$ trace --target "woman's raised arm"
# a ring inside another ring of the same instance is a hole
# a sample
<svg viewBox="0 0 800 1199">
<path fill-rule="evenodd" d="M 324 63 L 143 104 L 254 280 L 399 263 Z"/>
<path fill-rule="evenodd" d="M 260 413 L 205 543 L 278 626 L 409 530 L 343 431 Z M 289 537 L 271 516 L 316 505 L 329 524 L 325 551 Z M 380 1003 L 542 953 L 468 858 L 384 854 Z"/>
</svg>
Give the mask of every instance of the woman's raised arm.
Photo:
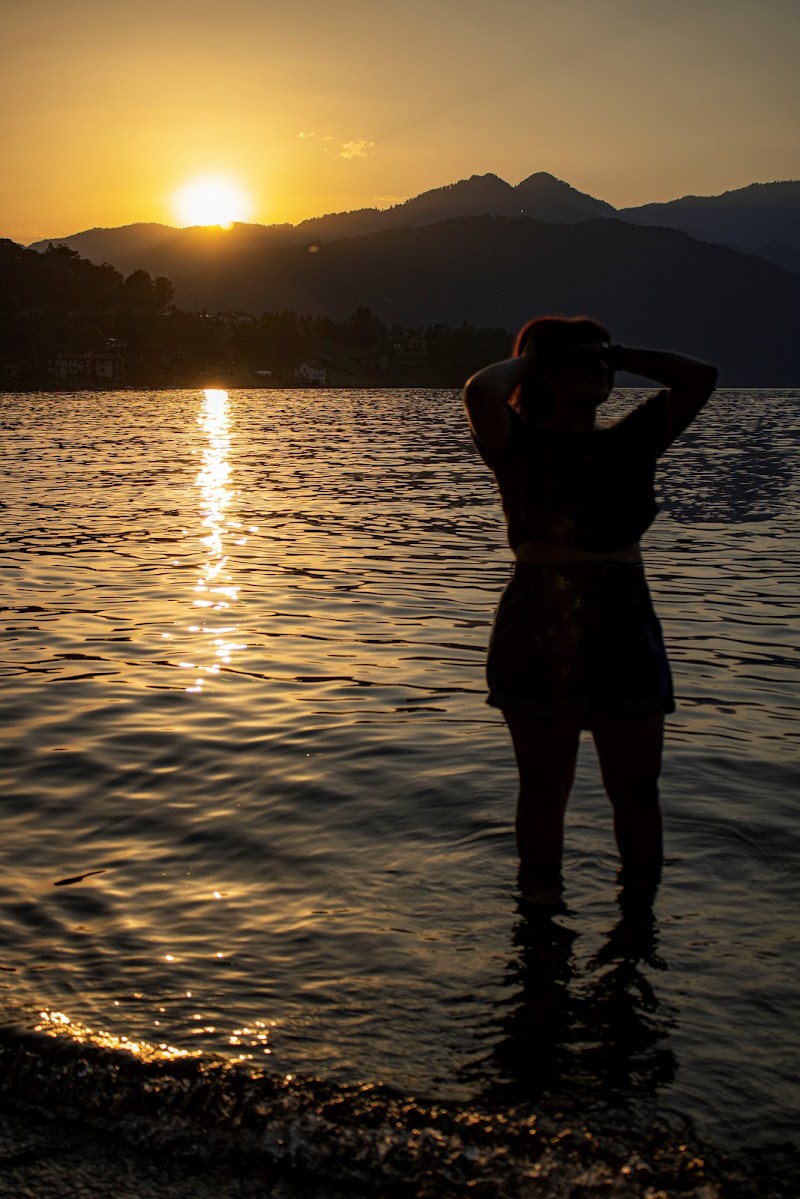
<svg viewBox="0 0 800 1199">
<path fill-rule="evenodd" d="M 508 436 L 510 425 L 508 402 L 516 389 L 528 376 L 534 365 L 533 355 L 524 353 L 490 365 L 475 373 L 467 382 L 464 389 L 464 400 L 471 429 L 476 441 L 487 450 L 496 450 L 502 447 Z"/>
<path fill-rule="evenodd" d="M 670 441 L 678 436 L 692 421 L 714 391 L 718 373 L 717 368 L 700 360 L 669 352 L 622 346 L 613 346 L 613 365 L 615 370 L 623 370 L 662 384 L 668 388 L 666 408 L 667 420 L 667 431 Z"/>
</svg>

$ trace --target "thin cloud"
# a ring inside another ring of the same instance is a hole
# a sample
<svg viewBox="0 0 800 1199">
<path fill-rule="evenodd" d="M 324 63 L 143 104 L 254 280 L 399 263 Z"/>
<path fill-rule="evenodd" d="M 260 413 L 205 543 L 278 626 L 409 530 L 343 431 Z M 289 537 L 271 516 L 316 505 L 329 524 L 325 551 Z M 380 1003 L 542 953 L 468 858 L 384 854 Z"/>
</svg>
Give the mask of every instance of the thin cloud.
<svg viewBox="0 0 800 1199">
<path fill-rule="evenodd" d="M 375 142 L 365 139 L 360 139 L 343 143 L 340 153 L 340 157 L 347 159 L 360 158 L 365 158 L 369 157 L 370 151 L 375 147 Z"/>
<path fill-rule="evenodd" d="M 307 131 L 302 131 L 297 134 L 298 138 L 303 139 L 313 138 L 317 136 L 316 131 L 312 131 L 306 132 Z"/>
</svg>

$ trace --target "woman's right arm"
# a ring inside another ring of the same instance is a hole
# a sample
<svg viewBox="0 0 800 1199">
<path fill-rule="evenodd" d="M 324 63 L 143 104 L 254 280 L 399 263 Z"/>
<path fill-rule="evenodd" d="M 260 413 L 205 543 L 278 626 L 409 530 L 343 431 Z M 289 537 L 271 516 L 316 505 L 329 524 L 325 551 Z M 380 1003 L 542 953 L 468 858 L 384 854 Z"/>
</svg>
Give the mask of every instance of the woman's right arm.
<svg viewBox="0 0 800 1199">
<path fill-rule="evenodd" d="M 667 444 L 671 443 L 696 417 L 715 389 L 718 372 L 715 366 L 687 356 L 669 352 L 624 346 L 614 347 L 615 369 L 627 371 L 662 384 L 667 388 L 666 405 L 666 434 Z"/>
<path fill-rule="evenodd" d="M 516 389 L 529 375 L 534 364 L 532 355 L 523 354 L 490 365 L 477 372 L 467 381 L 464 391 L 464 400 L 469 422 L 474 438 L 481 446 L 490 451 L 501 449 L 508 437 L 510 426 L 508 402 Z"/>
</svg>

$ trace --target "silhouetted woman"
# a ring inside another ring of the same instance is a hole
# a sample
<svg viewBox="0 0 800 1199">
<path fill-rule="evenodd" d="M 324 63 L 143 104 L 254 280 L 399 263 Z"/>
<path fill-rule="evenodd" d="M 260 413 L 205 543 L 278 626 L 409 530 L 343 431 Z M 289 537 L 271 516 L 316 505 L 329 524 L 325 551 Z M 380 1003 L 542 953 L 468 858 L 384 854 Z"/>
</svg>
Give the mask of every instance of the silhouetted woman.
<svg viewBox="0 0 800 1199">
<path fill-rule="evenodd" d="M 665 714 L 674 710 L 670 669 L 644 574 L 639 541 L 657 514 L 653 485 L 656 460 L 695 417 L 715 388 L 716 368 L 673 353 L 611 345 L 607 328 L 591 319 L 548 316 L 531 321 L 519 332 L 513 357 L 480 370 L 465 385 L 465 404 L 477 449 L 497 477 L 516 566 L 495 614 L 487 665 L 490 704 L 501 709 L 513 741 L 520 777 L 516 825 L 522 893 L 545 902 L 560 895 L 565 808 L 573 780 L 581 729 L 591 730 L 614 817 L 614 828 L 622 865 L 623 894 L 637 899 L 654 894 L 662 867 L 662 837 L 658 790 Z M 618 368 L 657 382 L 664 388 L 609 427 L 596 426 L 596 409 L 608 399 Z"/>
</svg>

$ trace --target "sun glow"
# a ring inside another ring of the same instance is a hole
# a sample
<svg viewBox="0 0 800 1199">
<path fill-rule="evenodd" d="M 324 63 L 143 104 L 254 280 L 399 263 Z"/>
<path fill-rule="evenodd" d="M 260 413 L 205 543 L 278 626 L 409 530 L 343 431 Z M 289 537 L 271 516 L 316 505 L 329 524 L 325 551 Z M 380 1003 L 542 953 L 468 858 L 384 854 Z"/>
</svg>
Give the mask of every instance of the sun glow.
<svg viewBox="0 0 800 1199">
<path fill-rule="evenodd" d="M 234 222 L 248 220 L 252 206 L 249 196 L 240 186 L 230 179 L 223 176 L 206 176 L 191 180 L 178 190 L 173 197 L 174 210 L 183 226 L 218 225 L 228 229 Z"/>
</svg>

